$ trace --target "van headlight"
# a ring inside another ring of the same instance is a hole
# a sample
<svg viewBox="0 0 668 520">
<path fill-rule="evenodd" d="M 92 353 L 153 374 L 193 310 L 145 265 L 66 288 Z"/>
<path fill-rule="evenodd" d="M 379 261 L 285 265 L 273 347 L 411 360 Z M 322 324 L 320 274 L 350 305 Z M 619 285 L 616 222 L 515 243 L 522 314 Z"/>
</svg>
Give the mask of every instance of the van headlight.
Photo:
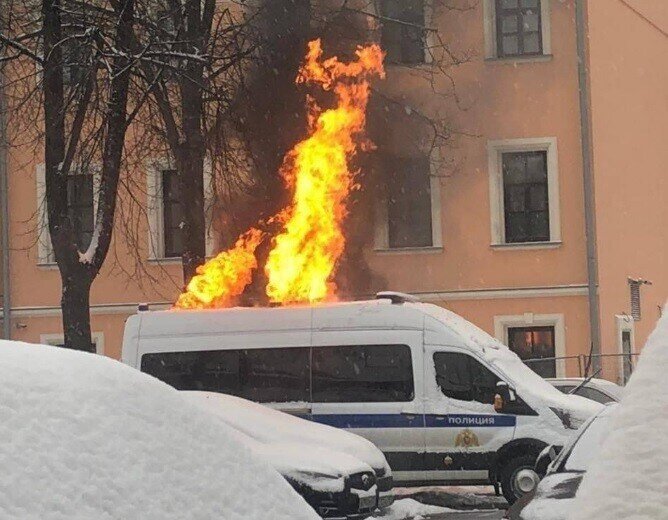
<svg viewBox="0 0 668 520">
<path fill-rule="evenodd" d="M 569 411 L 557 408 L 551 407 L 550 408 L 560 420 L 565 428 L 572 430 L 577 430 L 584 422 L 584 420 L 571 414 Z"/>
</svg>

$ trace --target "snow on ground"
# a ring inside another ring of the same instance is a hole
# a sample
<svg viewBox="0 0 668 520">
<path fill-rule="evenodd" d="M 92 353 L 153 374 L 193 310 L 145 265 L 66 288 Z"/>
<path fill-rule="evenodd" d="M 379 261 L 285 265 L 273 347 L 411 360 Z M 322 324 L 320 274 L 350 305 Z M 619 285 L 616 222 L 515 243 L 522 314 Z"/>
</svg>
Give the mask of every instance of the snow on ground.
<svg viewBox="0 0 668 520">
<path fill-rule="evenodd" d="M 248 449 L 234 440 L 227 427 L 186 401 L 175 389 L 136 370 L 104 357 L 51 347 L 0 340 L 0 517 L 4 520 L 117 520 L 136 519 L 149 520 L 194 519 L 249 520 L 282 519 L 317 520 L 317 516 L 277 472 L 251 455 Z"/>
<path fill-rule="evenodd" d="M 573 509 L 572 520 L 590 520 L 596 518 L 613 518 L 617 520 L 659 520 L 668 518 L 668 444 L 665 439 L 668 428 L 668 387 L 665 382 L 668 371 L 668 312 L 664 314 L 643 350 L 636 369 L 626 387 L 621 403 L 610 420 L 610 432 L 590 466 L 579 489 Z"/>
<path fill-rule="evenodd" d="M 384 520 L 416 520 L 433 515 L 449 512 L 453 512 L 455 510 L 436 506 L 423 504 L 413 499 L 405 498 L 406 499 L 397 500 L 388 508 L 384 510 L 382 515 L 375 517 Z"/>
</svg>

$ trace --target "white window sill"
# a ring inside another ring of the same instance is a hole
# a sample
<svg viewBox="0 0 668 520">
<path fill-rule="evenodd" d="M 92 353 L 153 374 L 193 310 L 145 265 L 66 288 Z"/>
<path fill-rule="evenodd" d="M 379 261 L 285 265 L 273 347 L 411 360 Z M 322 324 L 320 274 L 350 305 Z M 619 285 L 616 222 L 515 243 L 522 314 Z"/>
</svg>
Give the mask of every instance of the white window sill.
<svg viewBox="0 0 668 520">
<path fill-rule="evenodd" d="M 419 254 L 435 254 L 443 252 L 443 246 L 427 246 L 425 247 L 417 247 L 395 248 L 375 248 L 373 252 L 383 255 L 396 255 Z"/>
<path fill-rule="evenodd" d="M 57 270 L 58 266 L 56 262 L 38 262 L 37 265 L 38 268 L 46 270 Z"/>
<path fill-rule="evenodd" d="M 554 249 L 558 248 L 562 245 L 562 241 L 547 241 L 545 242 L 529 242 L 507 243 L 495 243 L 490 245 L 491 249 L 506 250 L 523 250 L 546 249 Z"/>
<path fill-rule="evenodd" d="M 164 264 L 168 265 L 179 264 L 183 263 L 182 262 L 182 257 L 175 257 L 157 258 L 154 257 L 146 259 L 149 264 L 163 265 Z"/>
<path fill-rule="evenodd" d="M 485 58 L 485 62 L 490 64 L 511 65 L 527 63 L 533 63 L 548 62 L 553 59 L 553 54 L 545 54 L 543 55 L 515 56 L 501 57 Z"/>
</svg>

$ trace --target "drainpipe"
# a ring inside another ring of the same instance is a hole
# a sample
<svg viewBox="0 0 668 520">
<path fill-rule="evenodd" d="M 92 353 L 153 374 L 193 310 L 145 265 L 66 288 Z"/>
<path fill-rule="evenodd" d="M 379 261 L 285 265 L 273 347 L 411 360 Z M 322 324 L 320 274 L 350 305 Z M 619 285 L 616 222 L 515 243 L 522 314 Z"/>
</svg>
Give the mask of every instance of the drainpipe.
<svg viewBox="0 0 668 520">
<path fill-rule="evenodd" d="M 1 234 L 0 246 L 2 277 L 2 299 L 3 339 L 11 339 L 11 301 L 10 280 L 9 271 L 10 267 L 9 258 L 9 220 L 8 197 L 7 162 L 6 112 L 4 89 L 4 71 L 0 67 L 0 215 L 1 223 L 0 236 Z"/>
<path fill-rule="evenodd" d="M 576 0 L 576 27 L 580 120 L 584 193 L 584 201 L 588 286 L 589 317 L 591 341 L 591 354 L 595 355 L 592 360 L 591 367 L 592 372 L 600 368 L 601 360 L 597 355 L 601 353 L 601 340 L 600 307 L 598 288 L 598 265 L 596 231 L 594 185 L 592 158 L 592 144 L 590 102 L 590 95 L 587 70 L 587 47 L 586 0 Z"/>
</svg>

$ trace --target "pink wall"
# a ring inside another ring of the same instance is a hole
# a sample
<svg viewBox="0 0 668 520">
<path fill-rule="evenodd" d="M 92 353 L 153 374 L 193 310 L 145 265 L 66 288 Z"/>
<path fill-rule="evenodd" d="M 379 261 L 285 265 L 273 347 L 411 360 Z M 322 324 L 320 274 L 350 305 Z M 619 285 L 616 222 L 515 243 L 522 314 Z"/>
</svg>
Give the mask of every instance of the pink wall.
<svg viewBox="0 0 668 520">
<path fill-rule="evenodd" d="M 641 287 L 643 319 L 635 324 L 636 348 L 641 348 L 659 316 L 659 306 L 665 303 L 668 291 L 668 39 L 622 3 L 597 0 L 588 2 L 592 120 L 593 126 L 593 148 L 600 282 L 602 337 L 604 351 L 616 352 L 617 346 L 614 315 L 630 312 L 628 277 L 650 279 L 654 285 Z M 649 0 L 629 0 L 630 4 L 666 31 L 668 27 L 668 2 Z"/>
</svg>

